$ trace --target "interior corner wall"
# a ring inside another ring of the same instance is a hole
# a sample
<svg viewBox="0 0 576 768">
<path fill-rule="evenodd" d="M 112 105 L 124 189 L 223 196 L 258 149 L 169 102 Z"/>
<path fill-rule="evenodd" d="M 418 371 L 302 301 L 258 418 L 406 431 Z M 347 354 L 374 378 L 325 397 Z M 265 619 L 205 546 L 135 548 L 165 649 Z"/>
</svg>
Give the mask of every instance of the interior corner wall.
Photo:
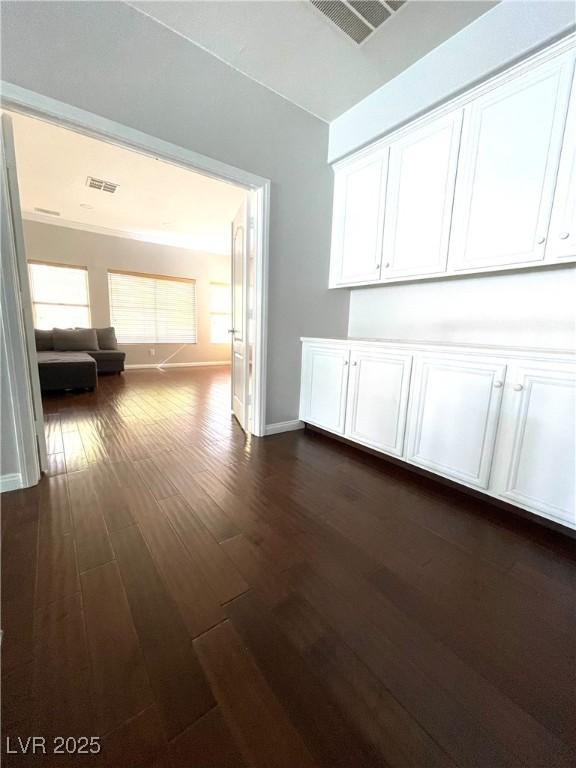
<svg viewBox="0 0 576 768">
<path fill-rule="evenodd" d="M 127 365 L 157 365 L 166 361 L 173 364 L 225 361 L 230 360 L 230 345 L 210 343 L 210 283 L 230 283 L 231 275 L 230 257 L 197 252 L 181 248 L 85 231 L 33 221 L 24 220 L 24 231 L 27 259 L 87 267 L 92 325 L 100 328 L 111 325 L 108 284 L 108 270 L 122 270 L 196 279 L 196 289 L 198 328 L 198 342 L 194 344 L 142 344 L 118 345 L 125 352 Z"/>
<path fill-rule="evenodd" d="M 353 337 L 397 339 L 536 347 L 570 350 L 576 348 L 576 328 L 573 297 L 576 293 L 576 270 L 572 267 L 551 268 L 408 282 L 351 290 L 348 334 Z M 573 2 L 503 1 L 330 124 L 330 160 L 349 153 L 387 133 L 551 42 L 571 32 L 576 22 L 576 12 Z"/>
<path fill-rule="evenodd" d="M 332 182 L 332 173 L 326 162 L 328 143 L 328 125 L 228 66 L 202 49 L 133 9 L 123 2 L 5 2 L 2 7 L 1 52 L 2 76 L 4 80 L 272 180 L 269 260 L 267 424 L 296 419 L 298 412 L 301 344 L 301 335 L 344 335 L 347 329 L 349 296 L 347 291 L 328 291 Z"/>
<path fill-rule="evenodd" d="M 463 92 L 471 87 L 560 38 L 574 31 L 576 24 L 576 6 L 569 0 L 501 0 L 497 5 L 415 63 L 399 75 L 375 91 L 331 123 L 328 155 L 330 163 L 392 131 L 403 124 Z"/>
</svg>

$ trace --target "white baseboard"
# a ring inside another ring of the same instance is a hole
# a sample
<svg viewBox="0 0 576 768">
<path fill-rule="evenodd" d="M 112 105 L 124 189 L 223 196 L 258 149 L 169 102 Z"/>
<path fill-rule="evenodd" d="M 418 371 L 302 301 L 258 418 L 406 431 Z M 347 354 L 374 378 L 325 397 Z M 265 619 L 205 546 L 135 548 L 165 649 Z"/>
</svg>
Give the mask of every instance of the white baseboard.
<svg viewBox="0 0 576 768">
<path fill-rule="evenodd" d="M 13 473 L 0 476 L 0 493 L 15 490 L 22 488 L 22 477 L 20 473 Z"/>
<path fill-rule="evenodd" d="M 226 366 L 232 363 L 229 361 L 209 361 L 207 362 L 199 362 L 152 364 L 129 364 L 125 365 L 125 369 L 129 370 L 144 369 L 154 369 L 175 368 L 196 367 L 219 366 Z"/>
<path fill-rule="evenodd" d="M 304 428 L 304 422 L 297 420 L 285 421 L 266 425 L 265 432 L 266 435 L 271 435 L 291 431 L 299 430 Z"/>
</svg>

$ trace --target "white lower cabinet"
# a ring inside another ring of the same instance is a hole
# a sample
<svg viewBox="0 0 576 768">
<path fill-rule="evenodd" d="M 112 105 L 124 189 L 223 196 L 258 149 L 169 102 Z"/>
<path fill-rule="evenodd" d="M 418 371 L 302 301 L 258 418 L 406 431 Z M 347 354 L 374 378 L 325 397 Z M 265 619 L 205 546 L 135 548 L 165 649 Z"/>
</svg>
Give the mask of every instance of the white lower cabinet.
<svg viewBox="0 0 576 768">
<path fill-rule="evenodd" d="M 348 376 L 349 350 L 341 346 L 319 345 L 305 345 L 303 356 L 300 419 L 330 431 L 344 434 Z"/>
<path fill-rule="evenodd" d="M 483 489 L 488 488 L 490 469 L 495 441 L 506 366 L 499 361 L 423 356 L 416 361 L 410 411 L 406 457 L 408 461 L 468 485 Z"/>
<path fill-rule="evenodd" d="M 351 351 L 345 435 L 350 439 L 398 457 L 402 456 L 403 451 L 406 417 L 412 360 L 412 355 L 377 351 Z"/>
<path fill-rule="evenodd" d="M 463 345 L 457 351 L 436 345 L 396 342 L 364 342 L 304 339 L 300 419 L 346 438 L 516 505 L 558 523 L 576 528 L 576 361 L 574 355 L 559 355 L 535 351 L 527 357 L 526 352 L 490 347 L 491 352 Z"/>
<path fill-rule="evenodd" d="M 503 499 L 541 513 L 560 522 L 576 526 L 575 472 L 576 460 L 576 366 L 549 365 L 525 362 L 511 367 L 503 408 L 498 447 L 494 464 L 492 490 Z"/>
</svg>

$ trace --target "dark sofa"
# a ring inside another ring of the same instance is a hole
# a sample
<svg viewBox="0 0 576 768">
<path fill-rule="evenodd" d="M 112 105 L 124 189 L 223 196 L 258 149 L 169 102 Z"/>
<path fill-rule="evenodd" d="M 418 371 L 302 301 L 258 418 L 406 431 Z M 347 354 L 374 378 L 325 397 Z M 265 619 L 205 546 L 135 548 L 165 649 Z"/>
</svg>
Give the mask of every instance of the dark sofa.
<svg viewBox="0 0 576 768">
<path fill-rule="evenodd" d="M 97 376 L 101 373 L 121 373 L 124 369 L 125 353 L 118 350 L 114 327 L 108 328 L 87 328 L 40 330 L 36 329 L 35 334 L 41 391 L 50 391 L 81 388 L 93 390 L 97 387 Z"/>
</svg>

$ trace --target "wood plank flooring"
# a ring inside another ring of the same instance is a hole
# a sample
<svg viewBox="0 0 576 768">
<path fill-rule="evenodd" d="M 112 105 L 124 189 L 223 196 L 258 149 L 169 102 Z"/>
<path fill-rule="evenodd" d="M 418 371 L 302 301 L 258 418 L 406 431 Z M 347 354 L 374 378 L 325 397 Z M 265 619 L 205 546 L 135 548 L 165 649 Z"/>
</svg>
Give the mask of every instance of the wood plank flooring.
<svg viewBox="0 0 576 768">
<path fill-rule="evenodd" d="M 312 432 L 293 432 L 262 439 L 247 439 L 229 415 L 229 371 L 219 368 L 141 371 L 101 378 L 96 392 L 45 397 L 45 418 L 51 469 L 36 488 L 2 495 L 2 745 L 4 766 L 93 766 L 97 768 L 479 768 L 561 768 L 576 765 L 576 545 L 572 539 Z M 99 755 L 27 755 L 6 753 L 6 736 L 14 750 L 18 737 L 46 736 L 48 748 L 55 736 L 100 736 Z"/>
</svg>

